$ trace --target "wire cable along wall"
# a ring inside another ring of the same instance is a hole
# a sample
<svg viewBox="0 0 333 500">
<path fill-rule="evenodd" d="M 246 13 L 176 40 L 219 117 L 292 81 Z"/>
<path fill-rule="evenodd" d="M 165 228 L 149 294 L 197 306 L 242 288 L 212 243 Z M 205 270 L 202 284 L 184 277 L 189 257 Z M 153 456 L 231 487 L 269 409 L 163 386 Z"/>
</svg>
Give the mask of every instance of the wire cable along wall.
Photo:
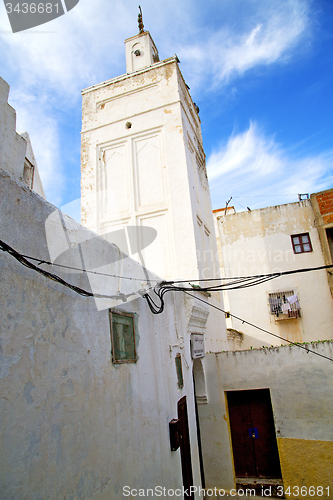
<svg viewBox="0 0 333 500">
<path fill-rule="evenodd" d="M 195 291 L 206 292 L 241 289 L 257 285 L 284 275 L 288 275 L 300 273 L 311 272 L 326 269 L 333 268 L 333 265 L 323 266 L 259 275 L 243 277 L 227 278 L 218 278 L 202 280 L 186 280 L 164 281 L 160 282 L 153 287 L 149 287 L 144 293 L 134 292 L 141 295 L 146 301 L 151 312 L 156 315 L 162 313 L 165 306 L 164 295 L 168 292 L 182 292 L 225 314 L 226 311 L 208 302 L 193 294 Z M 32 260 L 37 261 L 39 264 L 56 265 L 63 268 L 75 270 L 88 273 L 91 272 L 110 277 L 121 277 L 125 279 L 141 280 L 139 278 L 125 277 L 70 267 L 50 262 L 21 254 L 8 245 L 4 241 L 0 240 L 0 250 L 8 253 L 23 265 L 41 274 L 45 277 L 63 285 L 82 296 L 87 297 L 114 299 L 122 299 L 125 303 L 128 297 L 133 295 L 133 293 L 126 295 L 118 292 L 116 295 L 106 295 L 93 293 L 71 284 L 55 274 L 47 271 L 29 261 Z M 303 349 L 308 353 L 312 353 L 329 360 L 333 362 L 333 359 L 310 349 L 300 343 L 292 342 L 283 337 L 273 333 L 229 312 L 230 316 L 244 323 L 265 333 Z M 224 283 L 203 287 L 192 287 L 180 286 L 177 284 L 201 282 L 210 282 L 224 281 Z M 147 292 L 151 289 L 158 300 L 158 305 L 155 301 Z"/>
<path fill-rule="evenodd" d="M 90 297 L 108 299 L 120 299 L 126 302 L 127 298 L 133 295 L 133 292 L 127 295 L 119 292 L 115 295 L 109 295 L 94 293 L 81 288 L 66 281 L 59 276 L 43 269 L 39 267 L 41 264 L 54 265 L 67 269 L 85 272 L 92 272 L 87 270 L 56 264 L 43 260 L 23 255 L 18 252 L 0 239 L 0 250 L 8 253 L 23 265 L 26 267 L 35 271 L 47 278 L 69 288 L 80 295 L 86 297 Z M 105 273 L 95 273 L 110 277 L 119 277 L 123 278 L 122 276 L 103 274 Z M 32 260 L 39 262 L 38 266 L 29 261 Z M 128 278 L 124 277 L 124 279 L 138 279 L 136 278 Z"/>
</svg>

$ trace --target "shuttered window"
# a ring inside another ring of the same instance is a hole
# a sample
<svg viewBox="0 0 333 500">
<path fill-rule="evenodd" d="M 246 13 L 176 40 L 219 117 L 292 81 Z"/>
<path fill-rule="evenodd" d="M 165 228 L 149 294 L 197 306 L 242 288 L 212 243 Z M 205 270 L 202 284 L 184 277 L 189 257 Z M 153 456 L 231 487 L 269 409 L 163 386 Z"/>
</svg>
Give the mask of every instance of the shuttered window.
<svg viewBox="0 0 333 500">
<path fill-rule="evenodd" d="M 310 238 L 309 233 L 302 233 L 304 234 L 292 235 L 291 236 L 294 253 L 299 254 L 297 253 L 301 253 L 312 252 L 313 251 Z"/>
<path fill-rule="evenodd" d="M 112 349 L 112 363 L 129 363 L 137 361 L 135 337 L 134 318 L 133 314 L 118 311 L 116 312 L 110 310 L 111 343 Z"/>
</svg>

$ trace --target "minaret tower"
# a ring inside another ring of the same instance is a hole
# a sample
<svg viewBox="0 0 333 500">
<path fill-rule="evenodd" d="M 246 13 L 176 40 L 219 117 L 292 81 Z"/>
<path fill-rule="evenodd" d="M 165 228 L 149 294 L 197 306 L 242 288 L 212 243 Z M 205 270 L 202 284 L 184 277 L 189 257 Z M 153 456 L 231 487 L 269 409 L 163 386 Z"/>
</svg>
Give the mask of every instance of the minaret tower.
<svg viewBox="0 0 333 500">
<path fill-rule="evenodd" d="M 164 279 L 205 279 L 218 276 L 218 263 L 210 196 L 207 177 L 198 108 L 193 102 L 180 70 L 177 56 L 160 61 L 157 49 L 149 32 L 144 30 L 141 12 L 139 18 L 139 34 L 125 40 L 126 58 L 126 74 L 83 90 L 82 167 L 82 224 L 98 233 L 103 234 L 131 226 L 141 227 L 148 226 L 157 230 L 156 240 L 143 250 L 143 259 L 146 267 L 160 275 Z M 135 258 L 135 250 L 127 249 L 129 254 Z"/>
</svg>

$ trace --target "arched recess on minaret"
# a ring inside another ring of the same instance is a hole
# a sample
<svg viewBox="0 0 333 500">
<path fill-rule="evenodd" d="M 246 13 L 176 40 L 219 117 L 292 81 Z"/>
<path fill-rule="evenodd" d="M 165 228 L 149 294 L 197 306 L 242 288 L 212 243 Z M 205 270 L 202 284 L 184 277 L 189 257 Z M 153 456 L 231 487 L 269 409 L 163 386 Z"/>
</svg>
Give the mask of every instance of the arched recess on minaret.
<svg viewBox="0 0 333 500">
<path fill-rule="evenodd" d="M 202 336 L 204 338 L 209 311 L 207 307 L 198 302 L 194 299 L 191 305 L 191 312 L 188 324 L 188 332 L 192 339 L 192 336 Z M 204 366 L 202 358 L 193 359 L 193 374 L 195 390 L 195 395 L 197 404 L 207 404 L 208 402 L 206 386 L 205 373 Z M 203 356 L 206 353 L 202 352 Z M 192 356 L 193 358 L 193 351 Z"/>
<path fill-rule="evenodd" d="M 141 61 L 145 59 L 145 50 L 143 46 L 140 42 L 135 42 L 132 46 L 131 55 L 132 67 L 132 71 L 136 71 L 142 68 L 142 63 Z"/>
<path fill-rule="evenodd" d="M 195 393 L 196 401 L 198 405 L 207 404 L 208 400 L 206 386 L 205 374 L 202 359 L 193 359 L 193 373 L 195 389 Z"/>
</svg>

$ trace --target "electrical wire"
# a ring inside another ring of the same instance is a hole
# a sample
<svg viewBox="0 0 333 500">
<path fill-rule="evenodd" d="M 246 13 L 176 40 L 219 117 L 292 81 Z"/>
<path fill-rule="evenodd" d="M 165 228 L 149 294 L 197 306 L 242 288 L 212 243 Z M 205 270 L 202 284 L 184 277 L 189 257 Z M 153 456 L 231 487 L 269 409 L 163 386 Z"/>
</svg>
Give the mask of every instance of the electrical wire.
<svg viewBox="0 0 333 500">
<path fill-rule="evenodd" d="M 60 277 L 59 276 L 44 270 L 41 268 L 28 261 L 26 257 L 22 255 L 4 242 L 0 239 L 0 250 L 8 253 L 23 265 L 26 267 L 31 269 L 48 278 L 69 288 L 75 292 L 83 296 L 87 297 L 102 298 L 118 300 L 120 299 L 124 302 L 126 302 L 128 297 L 140 292 L 133 292 L 126 294 L 120 292 L 115 295 L 108 295 L 93 293 L 71 284 Z"/>
<path fill-rule="evenodd" d="M 163 312 L 164 308 L 164 302 L 163 295 L 168 291 L 181 291 L 186 294 L 198 300 L 211 307 L 220 311 L 226 315 L 226 311 L 194 295 L 185 289 L 169 286 L 171 287 L 158 289 L 155 286 L 153 292 L 159 297 L 160 301 L 160 306 L 157 306 L 147 292 L 143 297 L 147 300 L 150 310 L 155 314 L 159 314 Z M 246 324 L 267 334 L 289 343 L 289 345 L 294 345 L 307 351 L 307 353 L 311 353 L 319 356 L 329 360 L 333 362 L 333 359 L 329 357 L 316 352 L 300 344 L 289 340 L 281 336 L 269 331 L 250 322 L 231 313 L 227 313 L 232 317 L 242 322 L 242 324 Z M 156 308 L 154 310 L 152 307 L 152 302 Z"/>
<path fill-rule="evenodd" d="M 290 275 L 300 273 L 315 271 L 332 268 L 333 265 L 322 266 L 292 270 L 275 273 L 271 273 L 251 276 L 213 278 L 202 280 L 182 280 L 164 281 L 160 282 L 156 279 L 148 280 L 157 282 L 154 290 L 162 305 L 158 306 L 150 296 L 147 300 L 151 308 L 152 312 L 163 307 L 163 296 L 169 287 L 174 291 L 191 291 L 195 288 L 199 291 L 204 292 L 208 292 L 228 290 L 236 290 L 250 287 L 258 285 L 284 275 Z M 19 260 L 26 266 L 41 272 L 41 267 L 34 266 L 29 260 L 37 261 L 39 266 L 42 264 L 57 266 L 61 268 L 109 277 L 120 278 L 139 281 L 143 282 L 142 278 L 126 277 L 104 273 L 96 271 L 92 271 L 50 262 L 42 259 L 20 254 L 0 239 L 0 249 L 9 252 Z M 75 291 L 75 286 L 68 283 L 58 276 L 43 270 L 41 274 L 47 276 L 71 287 Z M 219 280 L 220 284 L 201 287 L 191 284 L 203 281 L 208 282 L 215 282 Z M 189 282 L 190 287 L 179 287 L 175 285 Z M 81 294 L 85 296 L 92 296 L 87 292 L 81 290 Z M 150 286 L 149 290 L 154 288 Z M 221 283 L 223 281 L 226 283 Z"/>
<path fill-rule="evenodd" d="M 163 312 L 165 305 L 163 296 L 169 291 L 180 291 L 204 303 L 205 304 L 226 314 L 226 311 L 190 293 L 194 288 L 188 289 L 181 287 L 176 287 L 170 282 L 162 282 L 154 287 L 150 287 L 148 291 L 152 289 L 160 301 L 159 307 L 147 292 L 143 294 L 139 292 L 127 294 L 119 293 L 116 295 L 106 295 L 93 293 L 71 284 L 54 274 L 44 270 L 30 262 L 26 257 L 18 252 L 1 240 L 0 241 L 0 250 L 8 253 L 24 266 L 31 269 L 48 278 L 69 288 L 80 295 L 87 297 L 114 299 L 120 299 L 126 302 L 128 297 L 134 294 L 139 293 L 145 298 L 150 309 L 153 314 L 159 314 Z M 229 312 L 230 316 L 259 330 L 289 343 L 290 345 L 294 345 L 307 351 L 329 360 L 333 362 L 333 359 L 312 350 L 298 343 L 292 342 L 285 338 L 260 327 Z M 298 271 L 288 271 L 290 272 L 267 275 L 257 275 L 268 279 L 274 279 L 274 278 L 283 274 L 291 274 Z M 298 272 L 303 272 L 329 268 L 333 266 L 321 266 L 317 268 L 309 268 L 301 270 Z M 47 262 L 31 258 L 31 260 L 36 260 L 41 264 Z M 201 288 L 196 291 L 205 291 L 209 288 Z M 210 287 L 210 289 L 217 289 L 217 287 Z M 245 278 L 239 278 L 238 281 Z M 254 286 L 249 284 L 247 286 Z"/>
<path fill-rule="evenodd" d="M 90 295 L 90 292 L 88 292 L 72 285 L 58 276 L 33 265 L 30 260 L 38 262 L 38 267 L 42 264 L 57 266 L 61 268 L 66 269 L 94 274 L 109 277 L 129 279 L 130 280 L 143 281 L 141 278 L 123 277 L 119 275 L 115 275 L 82 269 L 67 265 L 53 263 L 39 258 L 32 257 L 27 255 L 21 254 L 0 239 L 0 249 L 9 253 L 27 267 L 29 267 L 54 280 L 73 289 L 84 296 L 96 296 L 96 294 Z M 215 291 L 223 289 L 232 289 L 243 288 L 255 285 L 276 277 L 276 274 L 272 275 L 260 275 L 251 277 L 229 278 L 223 278 L 231 280 L 227 287 L 226 285 L 221 285 L 206 287 L 200 287 L 200 291 Z M 185 281 L 174 281 L 170 282 L 164 281 L 160 284 L 165 288 L 172 285 L 172 289 L 175 289 L 173 283 L 181 283 Z M 151 310 L 159 308 L 150 297 Z M 185 289 L 192 292 L 193 287 Z M 153 279 L 149 282 L 153 281 L 157 282 L 159 280 Z M 199 281 L 201 280 L 193 280 L 192 282 Z M 153 288 L 154 287 L 150 287 L 149 290 Z"/>
<path fill-rule="evenodd" d="M 241 318 L 233 314 L 227 313 L 232 317 L 246 324 L 263 332 L 278 338 L 289 343 L 290 345 L 294 345 L 307 351 L 307 353 L 311 353 L 319 356 L 329 360 L 333 362 L 333 358 L 328 357 L 310 349 L 301 344 L 295 342 L 291 342 L 291 341 L 283 337 L 273 333 L 248 321 Z M 183 292 L 188 295 L 193 297 L 209 306 L 210 306 L 226 314 L 226 311 L 200 298 L 193 295 L 188 292 Z"/>
<path fill-rule="evenodd" d="M 74 267 L 47 261 L 40 259 L 31 257 L 31 256 L 22 255 L 22 257 L 39 262 L 39 264 L 45 264 L 55 266 L 66 269 L 88 273 L 98 275 L 110 277 L 119 278 L 130 280 L 139 281 L 144 281 L 144 280 L 140 278 L 129 277 L 118 275 L 116 275 L 89 270 L 87 270 L 82 268 L 78 268 Z M 151 281 L 158 282 L 161 280 L 155 279 L 148 279 Z"/>
<path fill-rule="evenodd" d="M 329 265 L 315 267 L 305 268 L 299 268 L 295 270 L 284 271 L 280 272 L 263 274 L 259 275 L 245 276 L 234 278 L 223 277 L 217 278 L 199 279 L 193 280 L 181 280 L 165 281 L 160 284 L 167 285 L 172 285 L 180 283 L 185 283 L 208 282 L 216 281 L 235 280 L 239 280 L 239 283 L 246 282 L 252 280 L 258 280 L 259 283 L 262 278 L 264 281 L 268 280 L 285 275 L 295 274 L 320 270 L 326 269 L 333 268 L 333 264 Z M 214 288 L 218 289 L 225 286 L 221 284 L 215 287 L 200 287 L 200 291 L 209 291 L 210 288 L 214 289 Z M 230 286 L 232 284 L 237 284 L 237 281 L 227 284 L 226 286 Z"/>
<path fill-rule="evenodd" d="M 201 282 L 224 281 L 229 280 L 229 284 L 206 287 L 200 287 L 199 291 L 213 291 L 243 288 L 256 285 L 283 275 L 288 275 L 298 273 L 314 271 L 324 269 L 328 269 L 333 267 L 333 265 L 326 265 L 328 266 L 323 266 L 308 268 L 304 268 L 276 273 L 271 273 L 258 275 L 234 277 L 225 277 L 204 279 L 188 280 L 183 280 L 161 281 L 158 279 L 153 279 L 149 278 L 150 282 L 160 283 L 160 285 L 171 285 L 183 283 L 194 283 Z M 44 264 L 70 270 L 104 276 L 144 282 L 143 278 L 138 278 L 113 274 L 111 274 L 69 266 L 48 261 L 16 252 L 21 257 L 30 260 L 38 262 L 38 265 Z M 0 239 L 0 249 L 6 252 L 5 247 L 8 247 L 12 252 L 16 251 Z M 187 289 L 188 291 L 192 291 L 193 287 Z"/>
</svg>

